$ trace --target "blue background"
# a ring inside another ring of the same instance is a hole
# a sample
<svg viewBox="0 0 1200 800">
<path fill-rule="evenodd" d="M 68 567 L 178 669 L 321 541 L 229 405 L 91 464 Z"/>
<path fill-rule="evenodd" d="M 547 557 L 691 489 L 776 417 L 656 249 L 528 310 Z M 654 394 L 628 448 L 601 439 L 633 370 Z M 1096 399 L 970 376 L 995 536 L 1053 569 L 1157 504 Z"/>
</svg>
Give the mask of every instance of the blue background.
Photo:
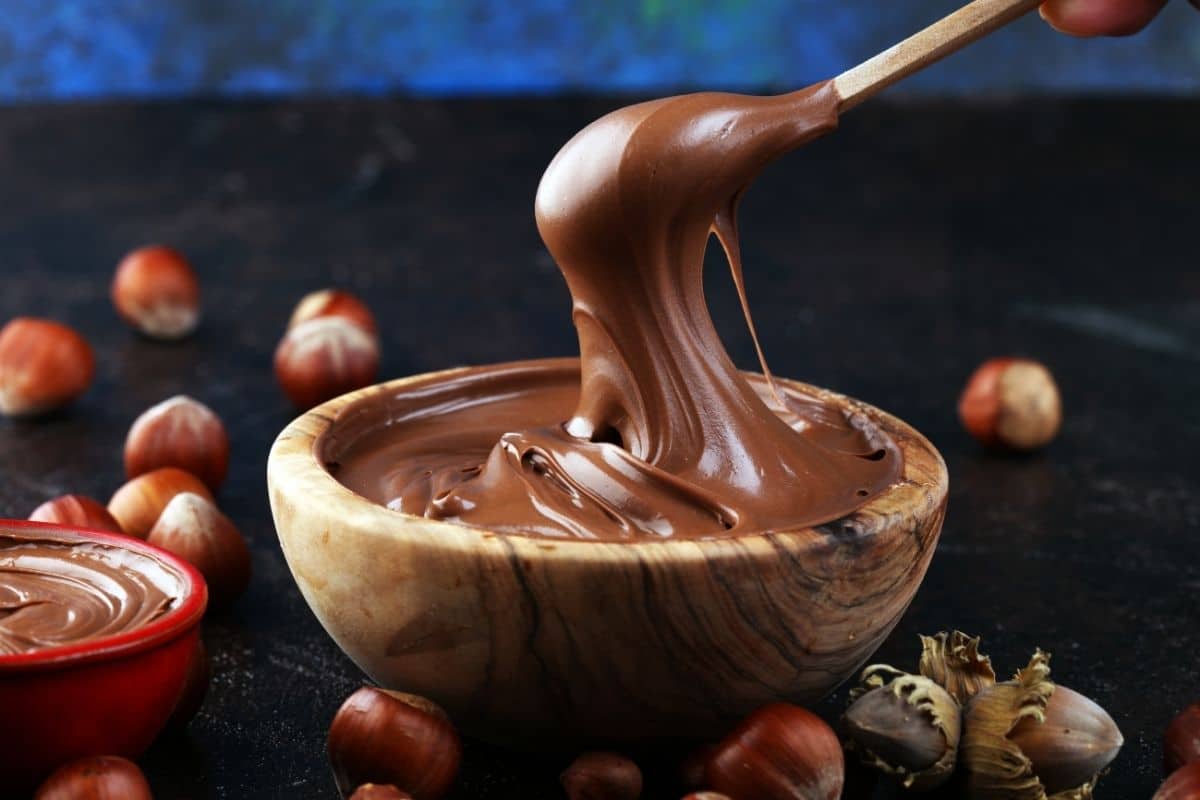
<svg viewBox="0 0 1200 800">
<path fill-rule="evenodd" d="M 702 86 L 763 89 L 790 87 L 831 76 L 953 9 L 960 0 L 631 0 L 624 2 L 572 2 L 568 0 L 415 0 L 0 0 L 0 100 L 120 96 L 378 93 L 401 91 L 440 94 L 582 90 L 654 91 Z M 1186 92 L 1200 88 L 1200 16 L 1181 0 L 1176 0 L 1148 31 L 1133 39 L 1080 41 L 1052 33 L 1034 14 L 905 85 L 907 91 L 1141 90 Z"/>
</svg>

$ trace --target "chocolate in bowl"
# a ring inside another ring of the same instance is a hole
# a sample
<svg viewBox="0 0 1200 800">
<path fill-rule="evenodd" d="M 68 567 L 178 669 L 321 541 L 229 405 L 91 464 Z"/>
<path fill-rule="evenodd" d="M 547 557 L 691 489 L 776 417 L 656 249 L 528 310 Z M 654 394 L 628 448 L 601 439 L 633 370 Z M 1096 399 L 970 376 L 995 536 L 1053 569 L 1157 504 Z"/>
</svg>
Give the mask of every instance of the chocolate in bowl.
<svg viewBox="0 0 1200 800">
<path fill-rule="evenodd" d="M 23 562 L 21 584 L 0 577 L 0 629 L 10 651 L 0 655 L 0 761 L 0 785 L 19 792 L 32 787 L 58 765 L 87 755 L 107 754 L 136 757 L 146 749 L 162 729 L 180 697 L 199 634 L 199 626 L 207 603 L 207 591 L 201 575 L 185 561 L 142 541 L 117 534 L 68 529 L 58 525 L 0 519 L 0 563 Z M 47 602 L 48 587 L 58 587 L 83 599 L 75 616 L 67 611 L 70 604 Z M 13 602 L 32 587 L 41 609 Z M 139 607 L 131 598 L 144 589 L 151 608 Z M 49 577 L 46 581 L 29 579 L 31 565 Z M 53 561 L 74 550 L 75 556 L 61 559 L 62 571 L 54 574 Z"/>
<path fill-rule="evenodd" d="M 393 381 L 337 398 L 299 417 L 278 436 L 268 461 L 268 481 L 274 518 L 285 557 L 302 594 L 332 638 L 369 675 L 385 687 L 426 695 L 444 706 L 467 732 L 488 738 L 531 744 L 556 739 L 625 741 L 717 735 L 754 708 L 774 700 L 814 702 L 861 667 L 899 620 L 924 576 L 941 528 L 948 486 L 947 468 L 925 437 L 895 417 L 853 399 L 793 381 L 778 381 L 790 395 L 823 401 L 851 418 L 865 417 L 896 448 L 902 469 L 896 480 L 849 514 L 817 525 L 732 536 L 668 536 L 599 541 L 512 533 L 400 513 L 343 485 L 339 449 L 391 429 L 411 407 L 414 390 L 435 401 L 442 387 L 469 373 L 535 385 L 551 374 L 568 383 L 578 375 L 575 359 L 555 359 L 448 371 Z"/>
</svg>

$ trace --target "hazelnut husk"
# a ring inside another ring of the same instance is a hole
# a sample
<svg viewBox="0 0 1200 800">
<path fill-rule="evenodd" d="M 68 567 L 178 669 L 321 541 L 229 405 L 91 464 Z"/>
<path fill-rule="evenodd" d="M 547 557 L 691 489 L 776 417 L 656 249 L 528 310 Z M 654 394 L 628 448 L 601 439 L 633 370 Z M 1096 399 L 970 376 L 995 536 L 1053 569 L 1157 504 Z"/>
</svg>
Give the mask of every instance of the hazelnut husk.
<svg viewBox="0 0 1200 800">
<path fill-rule="evenodd" d="M 120 525 L 104 505 L 93 499 L 82 495 L 64 495 L 48 501 L 37 507 L 29 516 L 30 521 L 46 522 L 71 527 L 119 533 L 125 533 Z"/>
<path fill-rule="evenodd" d="M 569 800 L 636 800 L 641 794 L 643 783 L 642 773 L 636 763 L 621 754 L 606 752 L 587 752 L 575 759 L 560 776 L 560 782 Z"/>
<path fill-rule="evenodd" d="M 1168 774 L 1190 763 L 1200 760 L 1200 702 L 1189 706 L 1172 720 L 1164 735 L 1164 768 Z"/>
<path fill-rule="evenodd" d="M 59 409 L 83 395 L 91 384 L 95 371 L 94 353 L 88 342 L 72 328 L 50 320 L 28 317 L 18 317 L 7 323 L 0 331 L 0 414 L 17 417 L 33 417 Z"/>
<path fill-rule="evenodd" d="M 149 785 L 139 767 L 127 759 L 115 756 L 95 756 L 81 759 L 60 767 L 45 780 L 34 795 L 34 800 L 153 800 Z"/>
<path fill-rule="evenodd" d="M 363 687 L 350 696 L 336 714 L 329 730 L 327 749 L 336 784 L 344 797 L 364 783 L 390 784 L 420 800 L 437 800 L 449 792 L 457 777 L 462 755 L 462 745 L 455 728 L 443 710 L 431 701 L 417 696 L 370 687 Z"/>
<path fill-rule="evenodd" d="M 961 730 L 961 711 L 959 705 L 947 691 L 927 677 L 907 674 L 885 665 L 870 666 L 863 674 L 861 687 L 852 692 L 852 701 L 843 718 L 843 729 L 847 739 L 847 750 L 857 752 L 863 764 L 895 778 L 906 788 L 923 791 L 943 785 L 954 773 Z"/>
<path fill-rule="evenodd" d="M 147 542 L 171 552 L 192 564 L 203 576 L 208 586 L 211 607 L 216 610 L 227 608 L 245 591 L 251 576 L 251 558 L 246 542 L 232 521 L 222 513 L 209 498 L 185 491 L 173 498 L 164 510 L 147 537 Z"/>
<path fill-rule="evenodd" d="M 941 632 L 933 636 L 920 636 L 923 650 L 919 661 L 919 672 L 946 690 L 960 705 L 965 706 L 978 692 L 995 684 L 996 676 L 989 657 L 979 652 L 980 637 L 971 637 L 957 630 L 950 633 Z"/>
<path fill-rule="evenodd" d="M 981 690 L 967 706 L 960 752 L 969 797 L 986 800 L 1088 800 L 1100 772 L 1114 759 L 1124 741 L 1115 723 L 1101 707 L 1076 692 L 1055 685 L 1049 678 L 1049 655 L 1039 650 L 1013 680 Z"/>
<path fill-rule="evenodd" d="M 707 761 L 705 775 L 707 788 L 734 798 L 761 800 L 837 800 L 841 795 L 845 775 L 843 751 L 837 736 L 821 718 L 800 707 L 783 703 L 775 703 L 761 708 L 751 714 L 714 748 Z"/>
</svg>

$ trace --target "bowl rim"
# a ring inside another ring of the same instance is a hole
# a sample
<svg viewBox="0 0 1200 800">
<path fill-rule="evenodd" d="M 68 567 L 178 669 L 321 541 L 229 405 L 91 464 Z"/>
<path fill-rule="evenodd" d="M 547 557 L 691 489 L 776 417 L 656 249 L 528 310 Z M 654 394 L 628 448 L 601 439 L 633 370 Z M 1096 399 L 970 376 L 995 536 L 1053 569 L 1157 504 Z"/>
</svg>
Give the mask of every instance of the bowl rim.
<svg viewBox="0 0 1200 800">
<path fill-rule="evenodd" d="M 31 650 L 13 654 L 0 654 L 0 677 L 14 673 L 63 668 L 83 664 L 116 659 L 149 650 L 183 635 L 199 624 L 207 607 L 208 591 L 204 579 L 197 569 L 179 556 L 134 537 L 116 533 L 58 524 L 12 519 L 0 519 L 0 531 L 29 532 L 33 531 L 54 534 L 54 538 L 76 542 L 94 542 L 134 551 L 161 561 L 177 572 L 182 578 L 181 600 L 177 606 L 151 622 L 124 632 L 88 639 L 65 645 Z"/>
<path fill-rule="evenodd" d="M 782 537 L 823 541 L 827 538 L 819 530 L 827 526 L 854 527 L 858 519 L 889 518 L 897 512 L 914 511 L 914 501 L 923 500 L 924 513 L 932 513 L 948 495 L 949 474 L 940 452 L 921 433 L 901 419 L 855 398 L 788 378 L 774 377 L 778 383 L 808 396 L 836 403 L 845 410 L 864 414 L 887 433 L 904 456 L 903 471 L 895 483 L 847 515 L 819 525 L 725 537 L 644 537 L 627 540 L 594 540 L 572 537 L 552 538 L 485 529 L 451 521 L 431 519 L 396 511 L 362 496 L 338 481 L 318 460 L 315 447 L 322 435 L 338 421 L 339 413 L 362 399 L 418 382 L 444 379 L 471 369 L 511 369 L 538 364 L 565 367 L 579 364 L 578 357 L 532 359 L 488 364 L 481 367 L 461 366 L 380 382 L 322 403 L 290 422 L 277 437 L 268 456 L 267 475 L 272 511 L 281 497 L 315 509 L 318 517 L 329 517 L 328 508 L 338 508 L 340 519 L 349 526 L 379 536 L 396 536 L 408 528 L 420 527 L 423 549 L 460 552 L 498 543 L 523 556 L 616 563 L 627 560 L 633 551 L 672 549 L 672 560 L 712 559 L 712 550 L 730 546 L 775 548 L 773 543 Z M 866 524 L 868 532 L 879 533 L 879 524 Z M 283 543 L 284 534 L 276 512 L 277 531 Z M 352 520 L 343 514 L 362 514 L 368 517 Z M 446 535 L 425 536 L 433 529 Z"/>
</svg>

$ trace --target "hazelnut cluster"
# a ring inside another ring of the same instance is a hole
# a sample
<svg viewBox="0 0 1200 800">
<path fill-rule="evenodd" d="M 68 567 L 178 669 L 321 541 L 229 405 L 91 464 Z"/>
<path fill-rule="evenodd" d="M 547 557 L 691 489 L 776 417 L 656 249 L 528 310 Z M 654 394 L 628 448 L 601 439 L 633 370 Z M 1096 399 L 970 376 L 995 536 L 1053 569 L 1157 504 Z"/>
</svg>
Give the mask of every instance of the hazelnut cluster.
<svg viewBox="0 0 1200 800">
<path fill-rule="evenodd" d="M 1049 655 L 1039 650 L 1011 681 L 996 682 L 989 658 L 979 653 L 979 640 L 957 631 L 924 638 L 918 676 L 884 665 L 868 667 L 843 719 L 848 751 L 855 752 L 866 766 L 879 770 L 912 790 L 928 790 L 948 782 L 958 768 L 967 797 L 991 800 L 1084 800 L 1090 797 L 1099 775 L 1118 754 L 1124 740 L 1112 719 L 1101 707 L 1081 694 L 1049 681 Z"/>
</svg>

